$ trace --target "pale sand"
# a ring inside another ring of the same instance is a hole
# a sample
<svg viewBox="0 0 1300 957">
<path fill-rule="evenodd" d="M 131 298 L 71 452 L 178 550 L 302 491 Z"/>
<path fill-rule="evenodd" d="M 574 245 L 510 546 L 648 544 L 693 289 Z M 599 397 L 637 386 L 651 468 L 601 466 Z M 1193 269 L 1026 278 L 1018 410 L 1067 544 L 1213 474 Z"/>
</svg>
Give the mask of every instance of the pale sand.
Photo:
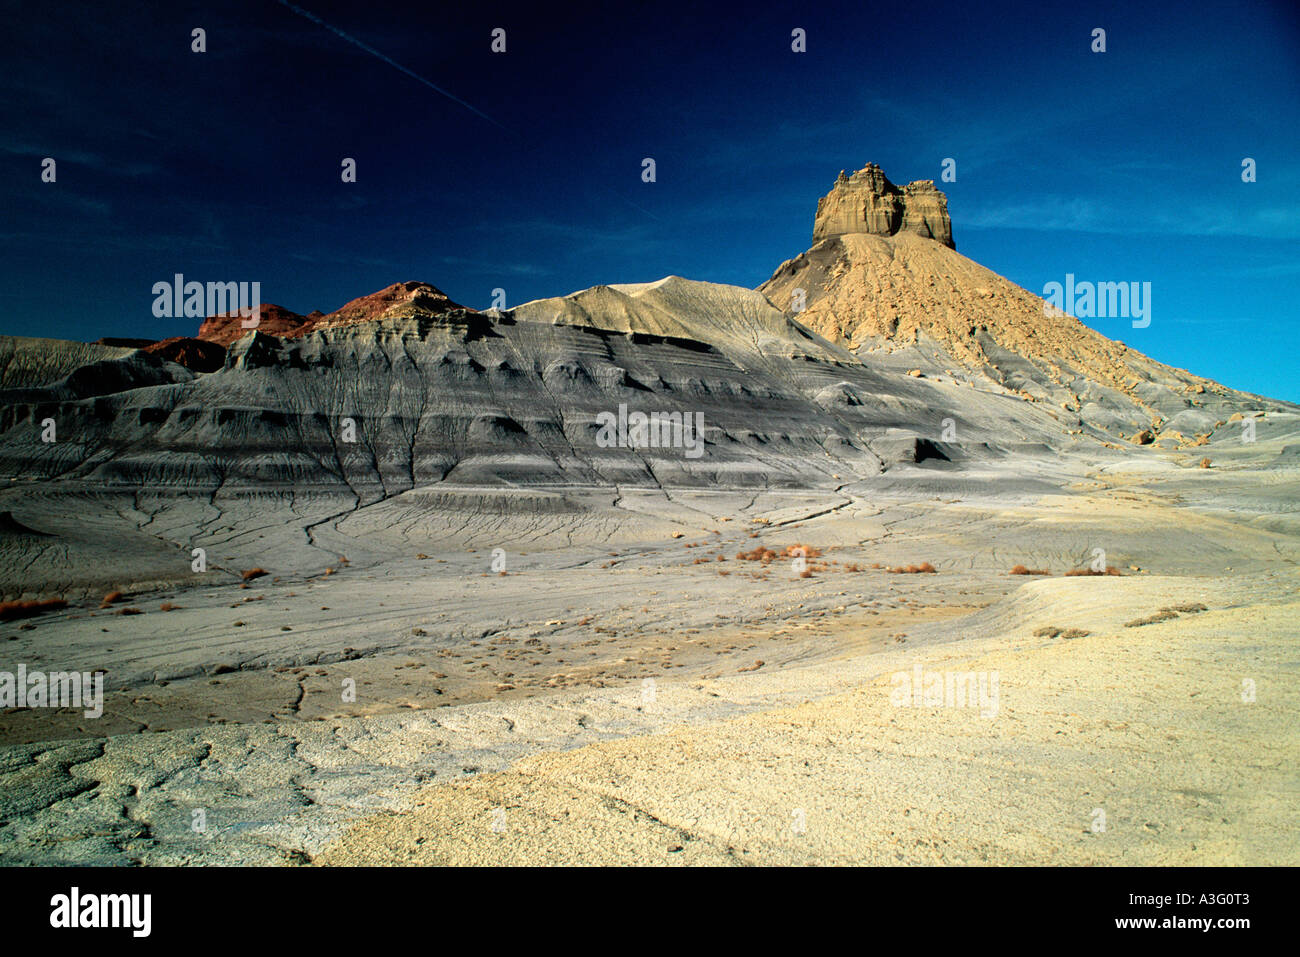
<svg viewBox="0 0 1300 957">
<path fill-rule="evenodd" d="M 1029 585 L 1028 623 L 1084 624 L 1104 609 L 1107 626 L 1074 640 L 1030 638 L 1024 624 L 992 638 L 889 654 L 892 667 L 1000 672 L 999 713 L 991 720 L 968 708 L 907 708 L 891 706 L 888 673 L 837 696 L 730 720 L 532 755 L 505 771 L 423 790 L 404 809 L 364 819 L 316 860 L 322 864 L 1213 864 L 1300 864 L 1294 815 L 1300 795 L 1296 634 L 1300 610 L 1294 568 L 1235 601 L 1242 583 L 1220 578 L 1197 584 L 1211 610 L 1137 628 L 1115 623 L 1187 597 L 1160 579 L 1053 579 Z M 1256 680 L 1256 701 L 1242 701 L 1243 678 Z M 1104 833 L 1092 831 L 1098 807 L 1106 813 Z M 800 808 L 807 830 L 795 832 Z"/>
</svg>

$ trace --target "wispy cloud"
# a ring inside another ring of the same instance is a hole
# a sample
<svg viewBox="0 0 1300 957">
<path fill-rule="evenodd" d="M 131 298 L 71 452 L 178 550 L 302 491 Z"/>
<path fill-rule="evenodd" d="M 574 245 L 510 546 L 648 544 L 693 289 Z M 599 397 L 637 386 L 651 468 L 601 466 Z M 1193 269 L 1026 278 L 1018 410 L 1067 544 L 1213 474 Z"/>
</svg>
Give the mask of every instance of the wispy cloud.
<svg viewBox="0 0 1300 957">
<path fill-rule="evenodd" d="M 1247 209 L 1225 204 L 1188 209 L 1129 205 L 1121 206 L 1092 199 L 1069 197 L 1047 197 L 1040 200 L 979 206 L 961 211 L 954 219 L 954 229 L 1023 229 L 1037 231 L 1060 231 L 1102 234 L 1248 237 L 1281 240 L 1300 239 L 1300 206 Z"/>
<path fill-rule="evenodd" d="M 124 162 L 118 162 L 110 159 L 102 154 L 75 148 L 66 148 L 56 144 L 41 146 L 28 142 L 15 142 L 0 146 L 0 150 L 13 155 L 45 159 L 47 157 L 55 159 L 59 163 L 67 163 L 83 166 L 110 173 L 116 173 L 133 177 L 138 177 L 156 174 L 160 169 L 156 164 L 135 160 Z"/>
<path fill-rule="evenodd" d="M 444 265 L 477 271 L 482 273 L 503 275 L 526 276 L 546 276 L 552 274 L 551 270 L 531 263 L 519 262 L 504 264 L 497 262 L 478 261 L 454 256 L 442 256 L 438 261 Z"/>
</svg>

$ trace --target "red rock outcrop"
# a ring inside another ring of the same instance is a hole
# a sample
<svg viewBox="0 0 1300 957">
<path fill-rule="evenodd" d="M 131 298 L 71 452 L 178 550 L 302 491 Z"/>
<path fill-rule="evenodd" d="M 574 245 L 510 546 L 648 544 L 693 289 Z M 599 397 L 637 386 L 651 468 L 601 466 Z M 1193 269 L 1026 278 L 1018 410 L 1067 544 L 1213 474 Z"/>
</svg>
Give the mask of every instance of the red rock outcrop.
<svg viewBox="0 0 1300 957">
<path fill-rule="evenodd" d="M 144 346 L 141 351 L 157 355 L 168 361 L 174 362 L 194 371 L 201 372 L 211 372 L 220 369 L 224 364 L 226 351 L 225 347 L 217 343 L 196 338 L 184 337 L 173 337 Z"/>
<path fill-rule="evenodd" d="M 381 318 L 393 318 L 417 315 L 437 315 L 453 310 L 466 308 L 454 302 L 438 289 L 428 283 L 409 281 L 391 285 L 375 293 L 350 301 L 339 309 L 323 317 L 317 324 L 322 327 L 332 327 L 370 321 Z"/>
<path fill-rule="evenodd" d="M 243 325 L 244 318 L 235 312 L 211 316 L 205 319 L 197 333 L 197 338 L 225 346 L 229 345 L 255 328 L 260 332 L 279 337 L 294 337 L 304 335 L 316 323 L 311 316 L 302 316 L 275 304 L 265 303 L 260 305 L 257 327 L 247 328 Z"/>
<path fill-rule="evenodd" d="M 454 302 L 431 284 L 413 281 L 392 284 L 377 292 L 353 300 L 328 315 L 316 310 L 304 316 L 271 303 L 261 304 L 259 311 L 259 324 L 255 327 L 244 327 L 244 318 L 236 313 L 219 314 L 205 319 L 197 334 L 198 339 L 226 346 L 253 330 L 280 338 L 299 338 L 318 328 L 331 328 L 387 318 L 420 317 L 437 316 L 453 310 L 473 311 Z"/>
</svg>

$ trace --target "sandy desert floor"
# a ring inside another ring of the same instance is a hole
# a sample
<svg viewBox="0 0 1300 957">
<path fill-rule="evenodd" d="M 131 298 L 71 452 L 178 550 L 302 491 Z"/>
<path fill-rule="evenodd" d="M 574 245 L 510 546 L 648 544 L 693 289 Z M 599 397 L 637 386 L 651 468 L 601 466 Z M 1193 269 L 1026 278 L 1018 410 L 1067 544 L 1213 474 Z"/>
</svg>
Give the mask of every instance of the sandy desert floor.
<svg viewBox="0 0 1300 957">
<path fill-rule="evenodd" d="M 1292 824 L 1300 794 L 1297 659 L 1300 470 L 1276 464 L 1282 446 L 1216 452 L 1216 468 L 1200 469 L 1176 455 L 1116 456 L 1095 466 L 950 473 L 918 466 L 829 494 L 674 493 L 614 535 L 543 536 L 508 557 L 505 577 L 487 570 L 500 527 L 434 552 L 369 563 L 358 550 L 330 574 L 131 593 L 141 615 L 119 616 L 90 602 L 1 630 L 11 657 L 48 670 L 92 659 L 111 676 L 103 719 L 88 721 L 78 712 L 9 711 L 0 722 L 0 859 L 10 863 L 1112 863 L 1297 864 L 1300 850 Z M 971 707 L 900 707 L 890 702 L 895 673 L 997 673 L 996 715 Z M 820 549 L 804 579 L 788 557 L 746 562 L 737 553 L 802 544 Z M 1090 561 L 1097 547 L 1123 575 L 1063 577 Z M 1008 575 L 1015 564 L 1052 570 L 1048 577 Z M 935 574 L 888 571 L 928 560 Z"/>
<path fill-rule="evenodd" d="M 1199 595 L 1219 607 L 1197 615 L 1127 630 L 1094 613 L 1099 597 L 1111 612 L 1137 615 L 1168 598 L 1166 580 L 1059 580 L 1035 583 L 1024 597 L 1047 618 L 1092 625 L 1100 631 L 1075 640 L 1026 638 L 1017 632 L 934 649 L 924 656 L 924 669 L 999 673 L 1000 709 L 992 720 L 975 708 L 894 707 L 888 675 L 863 680 L 851 691 L 705 726 L 678 724 L 658 733 L 534 755 L 501 772 L 421 791 L 404 806 L 361 821 L 317 859 L 320 864 L 943 864 L 1295 864 L 1300 857 L 1293 821 L 1298 798 L 1297 693 L 1293 639 L 1300 603 L 1292 599 L 1232 608 L 1237 582 L 1218 578 L 1200 584 Z M 889 651 L 879 665 L 907 671 L 914 659 Z M 1251 704 L 1242 702 L 1242 681 L 1264 674 Z"/>
</svg>

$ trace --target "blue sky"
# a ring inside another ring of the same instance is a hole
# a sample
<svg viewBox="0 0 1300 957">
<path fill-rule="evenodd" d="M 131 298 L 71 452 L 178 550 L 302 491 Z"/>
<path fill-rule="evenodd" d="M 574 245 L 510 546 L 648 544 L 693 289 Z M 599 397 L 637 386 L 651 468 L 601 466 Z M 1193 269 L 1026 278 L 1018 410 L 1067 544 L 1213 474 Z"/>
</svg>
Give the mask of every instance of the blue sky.
<svg viewBox="0 0 1300 957">
<path fill-rule="evenodd" d="M 809 245 L 814 208 L 839 171 L 877 161 L 895 182 L 940 177 L 944 157 L 957 160 L 957 182 L 945 183 L 958 251 L 1035 292 L 1065 278 L 1152 283 L 1152 325 L 1134 330 L 1127 320 L 1087 320 L 1097 329 L 1161 360 L 1250 391 L 1300 401 L 1295 369 L 1300 348 L 1300 18 L 1293 3 L 1026 4 L 620 4 L 599 13 L 534 4 L 413 5 L 299 0 L 300 14 L 277 0 L 182 2 L 120 11 L 99 3 L 4 4 L 0 106 L 0 333 L 78 338 L 188 335 L 193 322 L 152 316 L 152 285 L 179 272 L 198 280 L 261 281 L 263 299 L 300 312 L 327 310 L 398 280 L 425 279 L 467 305 L 484 308 L 500 286 L 509 305 L 602 283 L 648 281 L 668 274 L 753 287 Z M 340 182 L 341 158 L 357 159 L 357 183 Z M 43 157 L 58 160 L 57 183 L 40 182 Z M 191 53 L 191 28 L 207 30 L 207 53 Z M 490 52 L 492 28 L 506 29 L 507 53 Z M 807 30 L 807 53 L 790 51 L 792 28 Z M 1257 183 L 1241 182 L 1242 158 L 1256 159 Z M 641 182 L 642 158 L 657 160 L 657 182 Z M 1090 52 L 1093 28 L 1106 29 L 1107 52 Z"/>
</svg>

